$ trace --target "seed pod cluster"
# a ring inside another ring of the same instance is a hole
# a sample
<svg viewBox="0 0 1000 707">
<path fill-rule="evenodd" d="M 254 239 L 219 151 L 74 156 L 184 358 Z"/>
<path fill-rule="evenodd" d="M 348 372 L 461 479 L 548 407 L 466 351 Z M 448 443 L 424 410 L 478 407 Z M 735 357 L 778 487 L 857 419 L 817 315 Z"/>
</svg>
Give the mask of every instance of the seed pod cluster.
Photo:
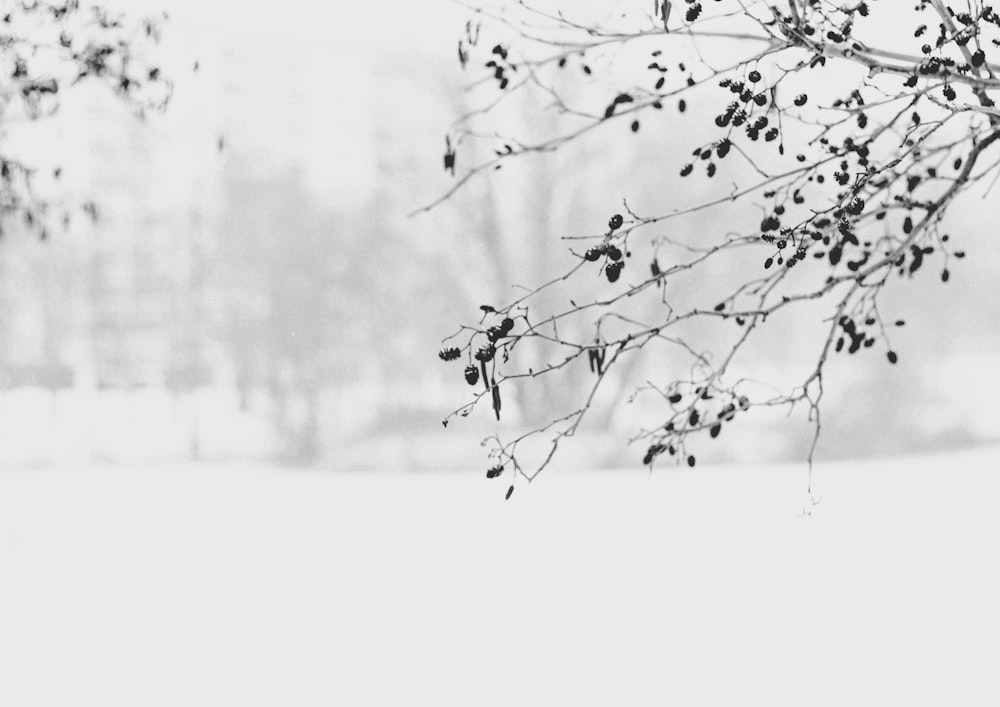
<svg viewBox="0 0 1000 707">
<path fill-rule="evenodd" d="M 669 421 L 663 425 L 655 442 L 648 447 L 642 462 L 649 465 L 660 455 L 665 453 L 683 460 L 690 466 L 694 466 L 694 456 L 685 453 L 685 440 L 690 434 L 707 430 L 710 440 L 719 437 L 725 424 L 731 422 L 738 413 L 748 411 L 751 406 L 750 399 L 731 390 L 714 391 L 706 387 L 699 386 L 688 392 L 683 393 L 675 389 L 665 396 L 674 411 Z"/>
<path fill-rule="evenodd" d="M 516 71 L 518 67 L 508 60 L 508 51 L 504 46 L 497 44 L 492 48 L 491 53 L 495 58 L 485 63 L 485 67 L 493 71 L 493 77 L 496 81 L 500 90 L 505 90 L 509 83 L 508 71 Z"/>
</svg>

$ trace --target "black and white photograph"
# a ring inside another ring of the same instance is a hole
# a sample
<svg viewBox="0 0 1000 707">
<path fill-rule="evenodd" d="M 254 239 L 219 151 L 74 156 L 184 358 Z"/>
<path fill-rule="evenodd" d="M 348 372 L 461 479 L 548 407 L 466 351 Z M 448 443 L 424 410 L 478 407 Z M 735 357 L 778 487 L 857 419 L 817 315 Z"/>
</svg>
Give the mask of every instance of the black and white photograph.
<svg viewBox="0 0 1000 707">
<path fill-rule="evenodd" d="M 1000 6 L 980 0 L 299 0 L 0 0 L 0 707 L 411 707 L 1000 705 Z"/>
</svg>

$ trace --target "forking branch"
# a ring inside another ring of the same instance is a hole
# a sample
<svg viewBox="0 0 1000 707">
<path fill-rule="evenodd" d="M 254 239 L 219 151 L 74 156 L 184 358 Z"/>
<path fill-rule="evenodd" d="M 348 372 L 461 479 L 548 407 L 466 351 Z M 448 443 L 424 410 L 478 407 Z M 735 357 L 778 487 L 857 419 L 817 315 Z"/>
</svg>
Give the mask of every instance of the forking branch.
<svg viewBox="0 0 1000 707">
<path fill-rule="evenodd" d="M 643 463 L 651 465 L 665 455 L 694 467 L 697 441 L 716 438 L 729 423 L 757 408 L 806 406 L 815 431 L 808 456 L 810 473 L 819 435 L 824 368 L 834 354 L 854 355 L 877 346 L 891 365 L 900 359 L 890 342 L 892 328 L 904 322 L 884 320 L 879 295 L 892 283 L 936 262 L 943 282 L 950 280 L 949 262 L 966 254 L 953 246 L 945 224 L 949 205 L 970 186 L 997 173 L 1000 160 L 982 162 L 1000 138 L 1000 114 L 991 95 L 1000 88 L 993 59 L 1000 55 L 1000 18 L 990 7 L 974 4 L 958 12 L 940 0 L 918 3 L 910 26 L 891 39 L 914 44 L 913 53 L 860 40 L 876 1 L 846 5 L 790 0 L 784 12 L 763 2 L 734 2 L 657 4 L 652 15 L 631 14 L 606 25 L 592 24 L 516 2 L 503 13 L 476 11 L 484 37 L 491 30 L 515 40 L 474 48 L 503 102 L 529 92 L 548 97 L 548 106 L 564 117 L 563 131 L 537 140 L 481 129 L 483 123 L 503 124 L 497 100 L 451 127 L 452 143 L 473 157 L 484 146 L 493 154 L 466 167 L 442 196 L 421 210 L 440 207 L 471 181 L 522 157 L 568 149 L 585 135 L 626 125 L 637 133 L 641 117 L 663 111 L 670 100 L 684 113 L 689 101 L 711 106 L 716 134 L 669 168 L 681 179 L 711 185 L 727 174 L 733 188 L 656 213 L 640 213 L 624 204 L 623 213 L 609 214 L 607 227 L 586 236 L 563 234 L 573 265 L 507 304 L 483 306 L 481 319 L 447 340 L 442 359 L 465 360 L 485 389 L 447 418 L 471 414 L 480 400 L 572 366 L 588 366 L 593 378 L 574 409 L 505 442 L 499 434 L 489 438 L 494 478 L 508 468 L 529 482 L 550 464 L 561 441 L 575 434 L 597 403 L 597 390 L 629 357 L 655 357 L 665 348 L 691 361 L 687 375 L 663 382 L 635 381 L 635 395 L 658 397 L 663 413 L 631 439 L 644 445 Z M 807 303 L 826 303 L 825 334 L 816 344 L 814 364 L 797 386 L 767 395 L 730 373 L 736 362 L 752 367 L 746 352 L 749 339 L 768 335 L 775 313 Z M 763 212 L 760 223 L 732 222 L 710 246 L 698 246 L 658 233 L 655 226 L 687 214 L 733 209 L 752 197 Z M 647 79 L 618 86 L 601 110 L 569 97 L 589 88 L 596 94 L 595 66 L 638 60 Z M 725 290 L 706 286 L 703 302 L 671 286 L 682 273 L 688 282 L 710 282 L 709 269 L 727 258 L 742 265 Z M 703 351 L 690 340 L 691 323 L 712 323 L 729 332 L 727 342 Z M 543 292 L 568 283 L 578 291 L 565 309 L 543 307 Z M 537 435 L 549 437 L 548 451 L 530 465 L 519 455 L 524 439 Z M 517 354 L 529 344 L 548 353 L 550 364 L 524 369 Z M 705 59 L 708 44 L 724 40 L 726 59 L 714 69 Z M 834 98 L 801 87 L 818 81 L 844 87 Z M 685 42 L 698 60 L 677 63 L 668 48 Z M 652 252 L 646 264 L 637 263 L 639 246 Z M 662 20 L 667 13 L 677 25 L 664 32 Z M 839 71 L 853 64 L 863 72 Z"/>
</svg>

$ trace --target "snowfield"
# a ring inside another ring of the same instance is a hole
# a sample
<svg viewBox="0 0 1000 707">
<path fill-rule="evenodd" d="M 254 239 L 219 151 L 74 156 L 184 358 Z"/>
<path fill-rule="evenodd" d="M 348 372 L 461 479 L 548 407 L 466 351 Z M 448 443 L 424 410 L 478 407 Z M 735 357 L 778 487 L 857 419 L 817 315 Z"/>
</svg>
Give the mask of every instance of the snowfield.
<svg viewBox="0 0 1000 707">
<path fill-rule="evenodd" d="M 818 465 L 813 481 L 820 503 L 805 517 L 805 466 L 639 470 L 544 475 L 503 502 L 508 477 L 488 481 L 479 474 L 344 474 L 231 465 L 0 470 L 0 705 L 129 705 L 613 705 L 997 705 L 1000 699 L 1000 448 L 920 459 Z"/>
</svg>

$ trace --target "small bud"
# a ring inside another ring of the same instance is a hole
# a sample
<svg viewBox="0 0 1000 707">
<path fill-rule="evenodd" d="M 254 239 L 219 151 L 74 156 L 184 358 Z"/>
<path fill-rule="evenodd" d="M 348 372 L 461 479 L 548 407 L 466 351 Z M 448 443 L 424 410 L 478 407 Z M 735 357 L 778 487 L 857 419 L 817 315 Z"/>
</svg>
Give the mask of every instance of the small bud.
<svg viewBox="0 0 1000 707">
<path fill-rule="evenodd" d="M 486 362 L 491 360 L 495 357 L 496 350 L 495 346 L 491 343 L 486 346 L 480 348 L 475 355 L 475 359 L 482 362 Z"/>
</svg>

